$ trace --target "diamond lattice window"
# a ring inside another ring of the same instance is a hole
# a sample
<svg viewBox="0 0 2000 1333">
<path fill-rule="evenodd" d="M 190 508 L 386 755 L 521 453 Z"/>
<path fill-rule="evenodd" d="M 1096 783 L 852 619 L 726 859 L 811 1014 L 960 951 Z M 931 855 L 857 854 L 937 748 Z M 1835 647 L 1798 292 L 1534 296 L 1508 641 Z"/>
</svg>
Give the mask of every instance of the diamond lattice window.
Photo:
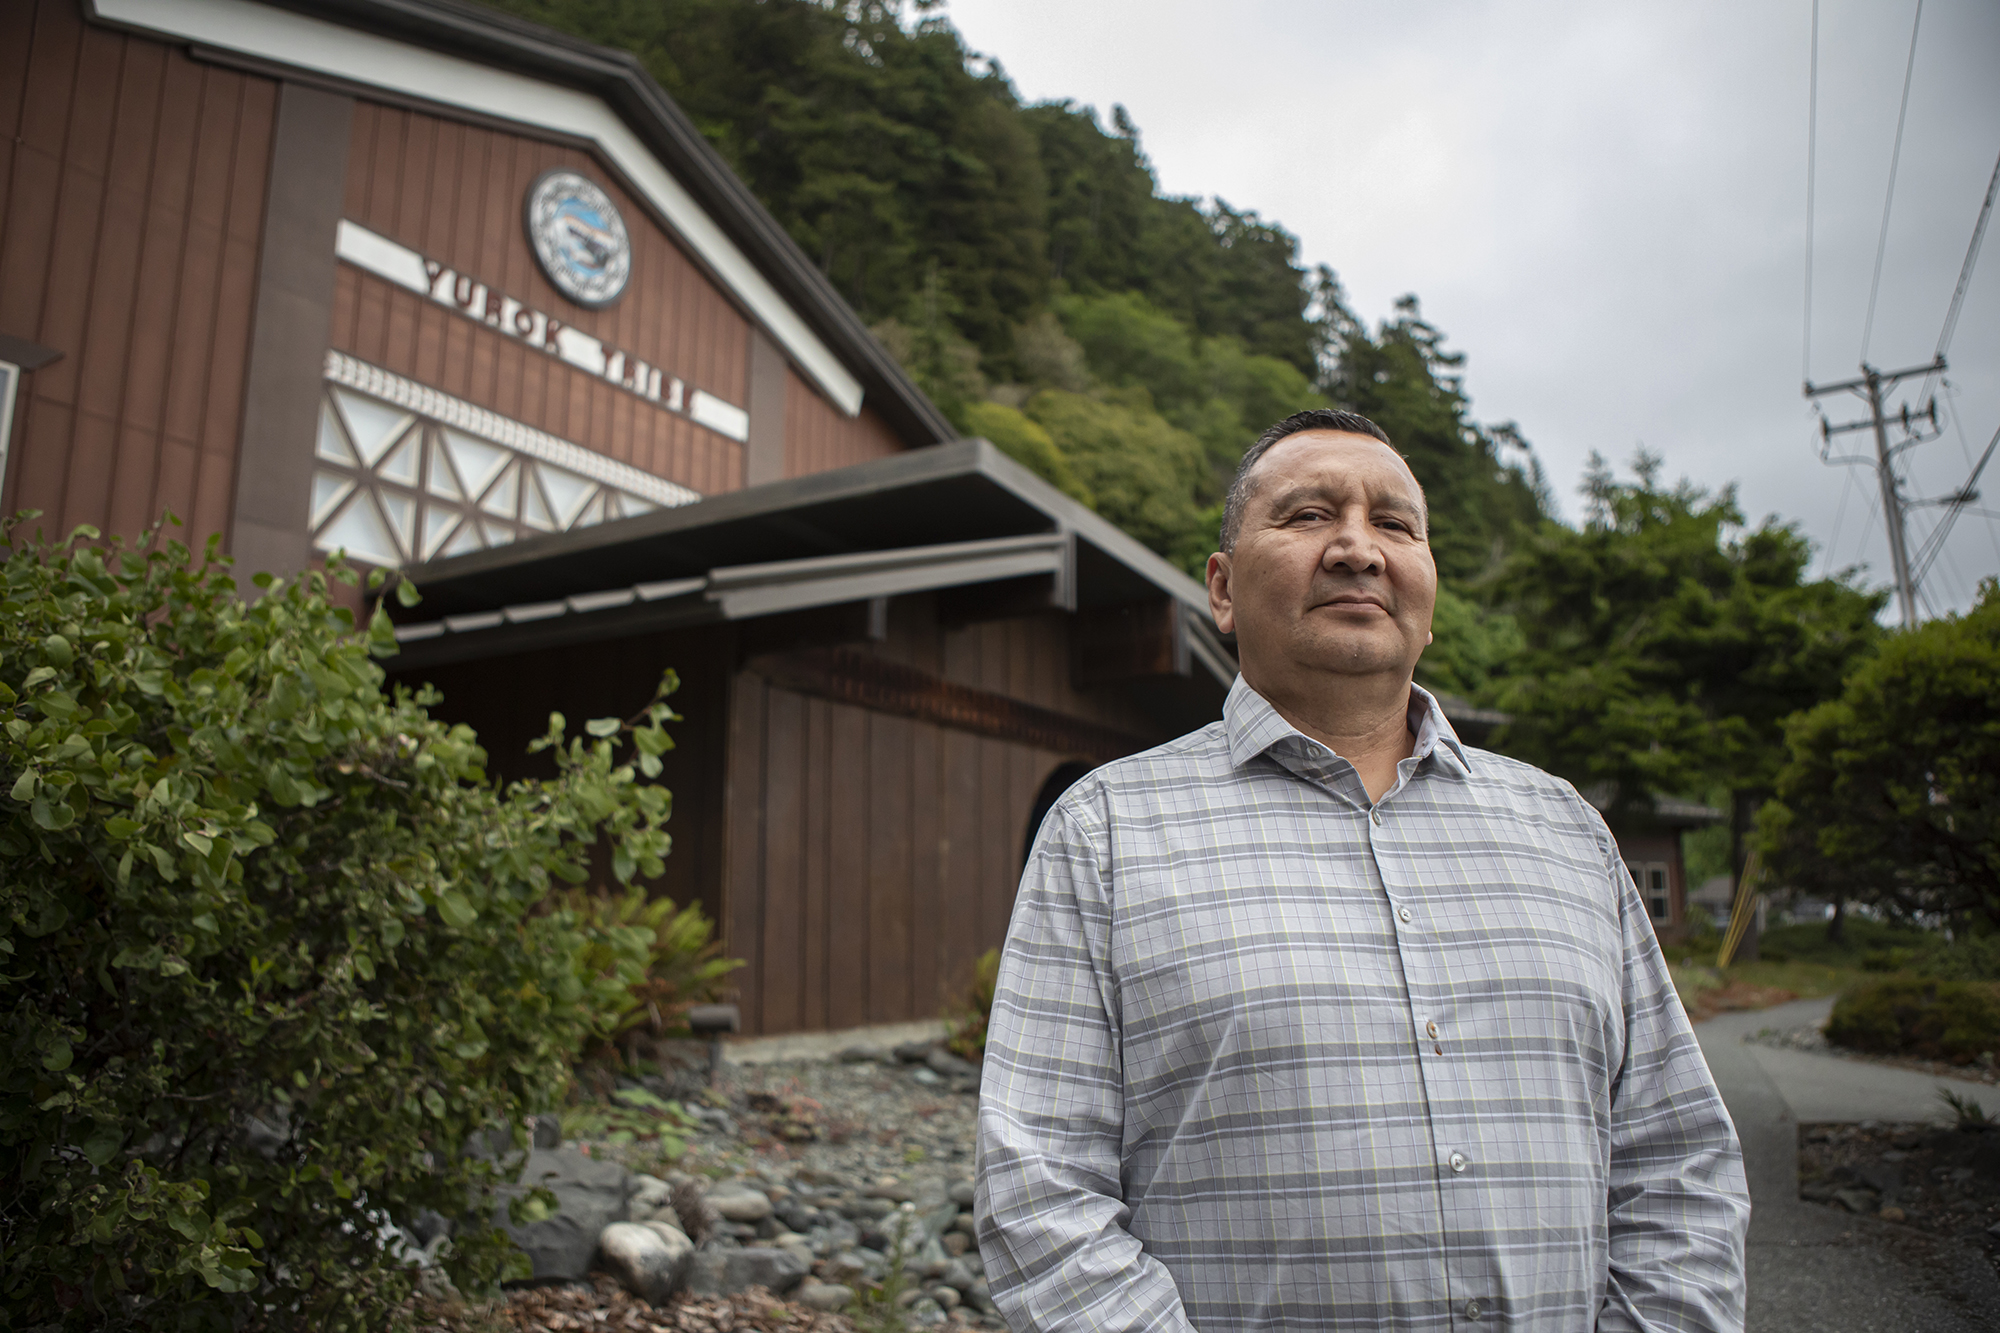
<svg viewBox="0 0 2000 1333">
<path fill-rule="evenodd" d="M 314 548 L 328 552 L 344 549 L 354 560 L 394 568 L 509 543 L 523 536 L 564 531 L 650 511 L 659 506 L 641 496 L 342 386 L 327 384 L 321 410 L 311 500 L 311 529 Z"/>
</svg>

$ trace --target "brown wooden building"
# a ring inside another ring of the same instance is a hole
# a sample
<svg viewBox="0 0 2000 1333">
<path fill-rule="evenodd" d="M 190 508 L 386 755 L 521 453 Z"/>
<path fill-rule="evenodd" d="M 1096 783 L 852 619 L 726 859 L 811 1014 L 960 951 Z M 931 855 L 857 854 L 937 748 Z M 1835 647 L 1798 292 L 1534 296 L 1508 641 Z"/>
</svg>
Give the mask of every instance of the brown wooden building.
<svg viewBox="0 0 2000 1333">
<path fill-rule="evenodd" d="M 676 842 L 663 892 L 704 902 L 739 957 L 746 1029 L 776 1031 L 924 1017 L 1004 931 L 1026 839 L 1052 791 L 1095 762 L 1157 742 L 1214 717 L 1235 668 L 1194 582 L 979 442 L 963 442 L 634 60 L 455 0 L 24 0 L 0 15 L 0 507 L 42 510 L 51 535 L 81 523 L 131 535 L 171 509 L 196 543 L 217 532 L 242 570 L 299 571 L 331 552 L 411 572 L 426 596 L 402 627 L 396 674 L 442 687 L 445 715 L 475 723 L 502 773 L 534 772 L 523 748 L 555 708 L 575 719 L 636 710 L 669 665 L 685 680 L 670 768 Z"/>
<path fill-rule="evenodd" d="M 536 772 L 524 749 L 553 709 L 577 719 L 636 711 L 669 665 L 685 680 L 666 781 L 676 794 L 675 844 L 662 892 L 705 904 L 738 957 L 746 1029 L 773 1032 L 926 1017 L 1004 931 L 1026 842 L 1054 794 L 1090 765 L 1162 741 L 1216 717 L 1236 667 L 1193 581 L 979 441 L 962 441 L 634 59 L 455 0 L 16 0 L 0 17 L 0 508 L 41 510 L 52 536 L 81 523 L 132 535 L 173 510 L 194 545 L 217 532 L 242 571 L 297 572 L 340 548 L 362 564 L 409 570 L 426 599 L 401 619 L 396 675 L 442 688 L 444 715 L 476 725 L 501 773 Z"/>
</svg>

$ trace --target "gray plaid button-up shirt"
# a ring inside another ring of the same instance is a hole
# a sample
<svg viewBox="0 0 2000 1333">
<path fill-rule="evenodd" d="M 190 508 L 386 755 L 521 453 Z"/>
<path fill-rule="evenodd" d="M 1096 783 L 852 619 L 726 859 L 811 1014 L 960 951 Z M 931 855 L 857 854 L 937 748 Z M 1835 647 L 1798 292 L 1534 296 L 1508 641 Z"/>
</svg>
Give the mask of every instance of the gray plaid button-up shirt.
<svg viewBox="0 0 2000 1333">
<path fill-rule="evenodd" d="M 1744 1322 L 1743 1241 L 1749 1206 L 1738 1143 L 1674 990 L 1636 889 L 1601 818 L 1568 784 L 1521 763 L 1461 744 L 1429 694 L 1413 689 L 1414 752 L 1383 799 L 1371 804 L 1353 766 L 1291 727 L 1239 677 L 1220 723 L 1093 772 L 1069 790 L 1043 824 L 1022 882 L 992 1008 L 979 1121 L 979 1237 L 993 1295 L 1015 1331 L 1112 1330 L 1735 1330 Z"/>
</svg>

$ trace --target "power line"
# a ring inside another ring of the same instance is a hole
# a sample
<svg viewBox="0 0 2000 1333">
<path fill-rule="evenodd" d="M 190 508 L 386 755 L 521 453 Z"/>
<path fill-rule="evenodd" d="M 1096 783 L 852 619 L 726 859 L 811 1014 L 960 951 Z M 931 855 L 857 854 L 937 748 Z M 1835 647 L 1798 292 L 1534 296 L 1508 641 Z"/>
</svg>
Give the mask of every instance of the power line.
<svg viewBox="0 0 2000 1333">
<path fill-rule="evenodd" d="M 2000 157 L 1996 157 L 1996 161 L 1971 238 L 1968 249 L 1948 310 L 1937 346 L 1937 356 L 1943 356 L 1953 336 L 1987 225 L 1995 203 L 1996 192 L 2000 192 Z"/>
<path fill-rule="evenodd" d="M 1808 158 L 1806 178 L 1805 273 L 1804 292 L 1804 328 L 1802 342 L 1802 379 L 1810 380 L 1811 375 L 1811 360 L 1814 234 L 1816 187 L 1816 146 L 1819 25 L 1819 0 L 1813 0 L 1811 26 L 1808 131 Z"/>
<path fill-rule="evenodd" d="M 1913 78 L 1914 62 L 1921 19 L 1922 0 L 1917 0 L 1911 40 L 1886 192 L 1884 211 L 1869 298 L 1860 358 L 1865 364 L 1871 338 L 1891 216 L 1908 103 Z"/>
</svg>

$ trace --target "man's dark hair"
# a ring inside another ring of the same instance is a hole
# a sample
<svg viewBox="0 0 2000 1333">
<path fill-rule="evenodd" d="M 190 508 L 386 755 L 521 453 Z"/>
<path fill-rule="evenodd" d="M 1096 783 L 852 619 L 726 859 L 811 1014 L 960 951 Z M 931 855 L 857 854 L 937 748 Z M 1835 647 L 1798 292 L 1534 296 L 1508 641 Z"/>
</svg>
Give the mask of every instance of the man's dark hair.
<svg viewBox="0 0 2000 1333">
<path fill-rule="evenodd" d="M 1393 447 L 1388 435 L 1375 423 L 1356 413 L 1319 407 L 1296 413 L 1268 427 L 1245 453 L 1228 489 L 1220 534 L 1220 551 L 1231 553 L 1238 537 L 1245 507 L 1252 491 L 1248 478 L 1255 465 L 1275 444 L 1295 434 L 1316 430 L 1369 436 Z"/>
</svg>

